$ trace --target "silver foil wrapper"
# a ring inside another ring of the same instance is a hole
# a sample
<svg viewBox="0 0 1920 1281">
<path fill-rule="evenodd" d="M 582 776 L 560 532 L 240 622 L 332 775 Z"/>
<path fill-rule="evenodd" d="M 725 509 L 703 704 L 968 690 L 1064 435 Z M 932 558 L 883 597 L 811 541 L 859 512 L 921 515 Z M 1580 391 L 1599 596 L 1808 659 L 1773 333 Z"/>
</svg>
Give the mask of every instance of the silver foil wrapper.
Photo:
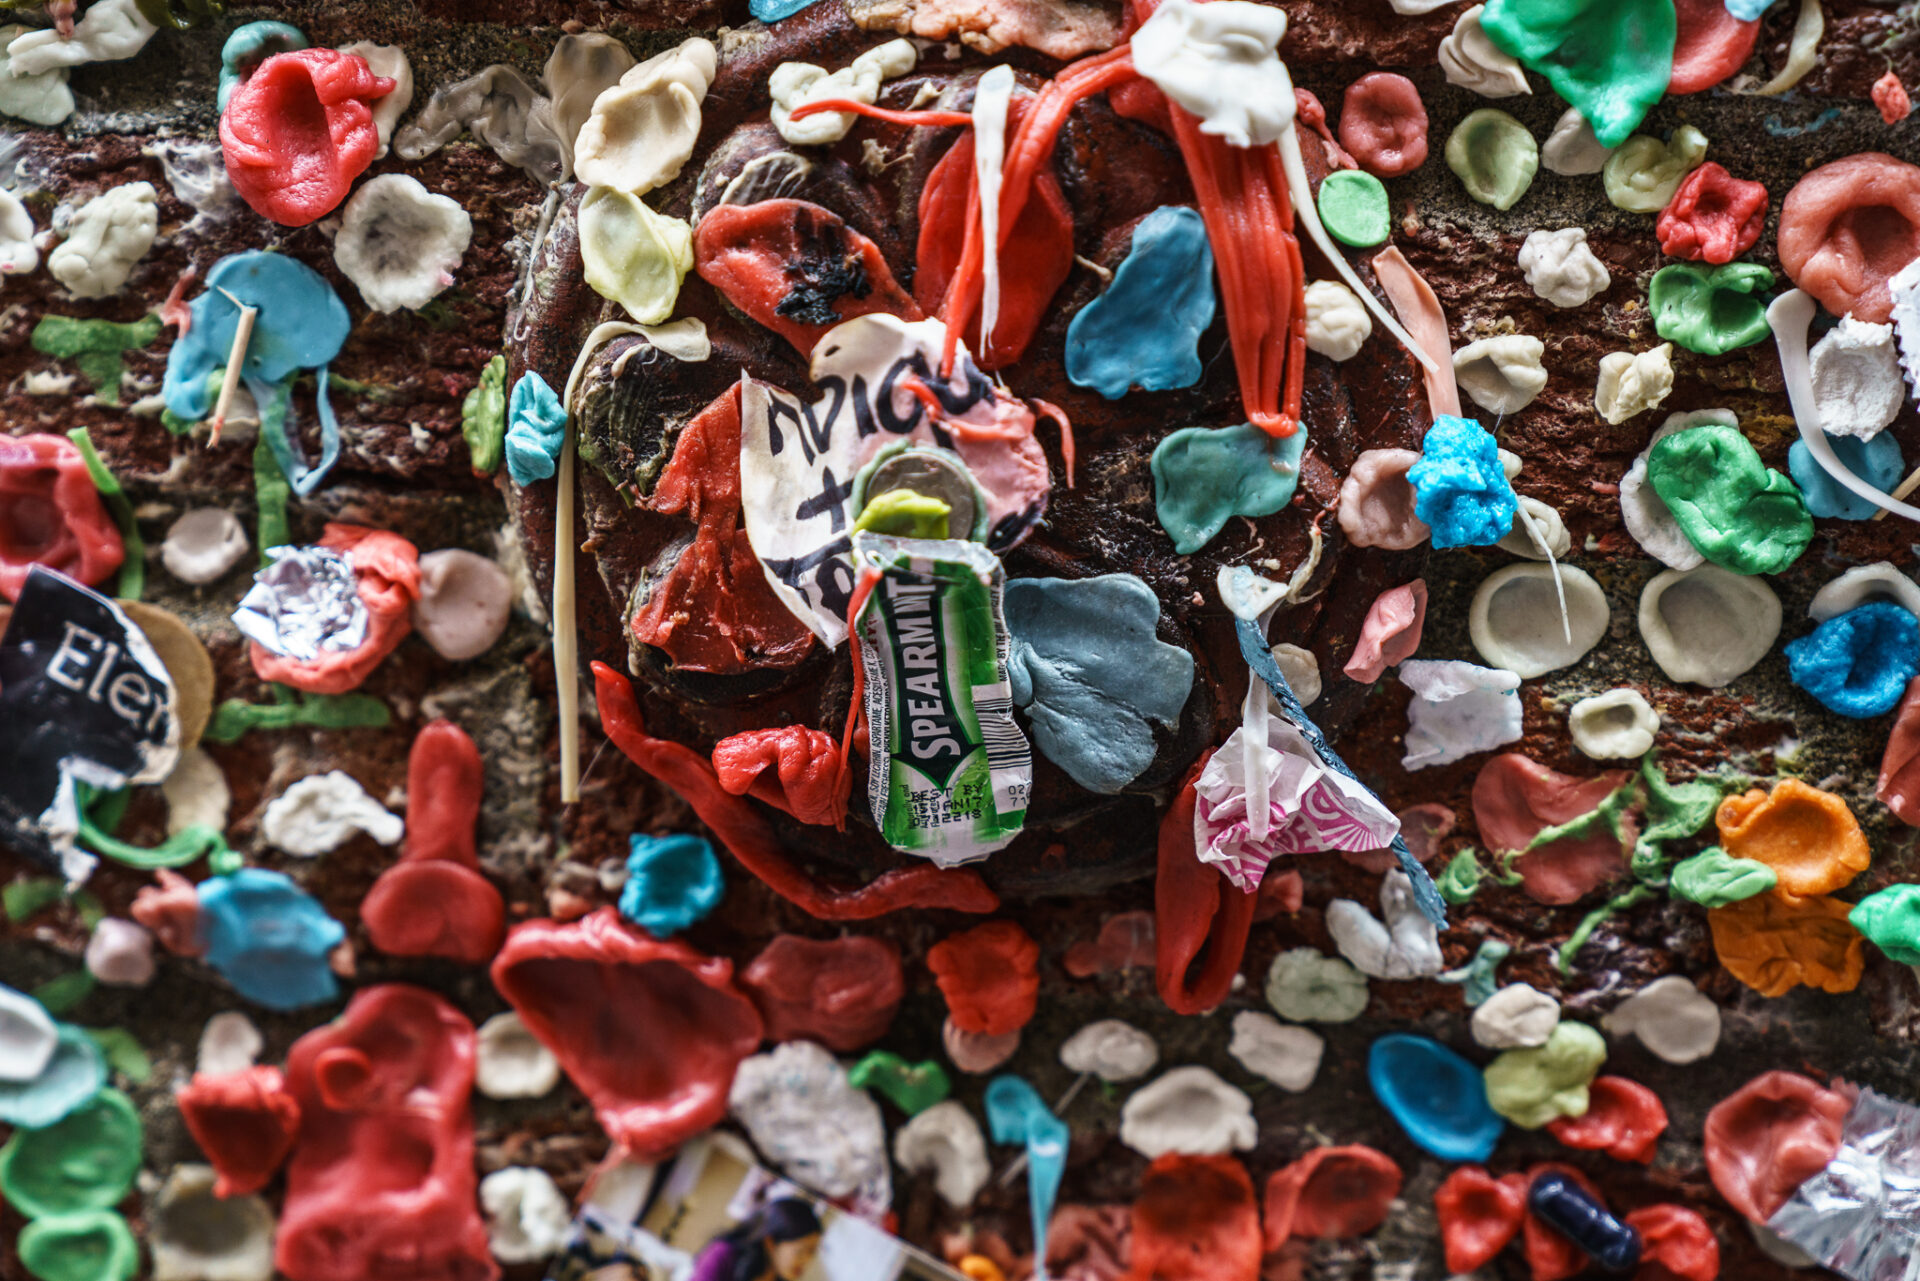
<svg viewBox="0 0 1920 1281">
<path fill-rule="evenodd" d="M 1863 1089 L 1844 1122 L 1841 1147 L 1825 1169 L 1806 1180 L 1766 1225 L 1825 1266 L 1855 1281 L 1920 1281 L 1920 1108 Z"/>
<path fill-rule="evenodd" d="M 239 632 L 274 654 L 300 661 L 313 661 L 325 651 L 346 651 L 359 647 L 365 639 L 369 621 L 367 610 L 358 595 L 356 575 L 347 559 L 338 552 L 320 546 L 268 548 L 273 563 L 257 572 L 253 584 L 231 617 Z"/>
</svg>

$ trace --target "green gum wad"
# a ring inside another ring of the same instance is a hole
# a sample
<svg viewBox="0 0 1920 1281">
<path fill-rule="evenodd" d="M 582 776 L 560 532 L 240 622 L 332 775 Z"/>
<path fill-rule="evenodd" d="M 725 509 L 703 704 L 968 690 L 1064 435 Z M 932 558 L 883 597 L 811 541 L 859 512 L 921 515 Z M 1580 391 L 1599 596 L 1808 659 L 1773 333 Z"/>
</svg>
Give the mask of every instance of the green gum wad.
<svg viewBox="0 0 1920 1281">
<path fill-rule="evenodd" d="M 1619 146 L 1665 93 L 1670 82 L 1678 27 L 1674 0 L 1489 0 L 1481 16 L 1482 29 L 1495 45 L 1546 78 L 1559 95 L 1581 111 L 1604 146 Z"/>
<path fill-rule="evenodd" d="M 1866 897 L 1852 909 L 1848 918 L 1850 923 L 1891 959 L 1899 963 L 1920 966 L 1920 884 L 1896 884 Z"/>
<path fill-rule="evenodd" d="M 1756 450 L 1737 429 L 1721 425 L 1704 425 L 1672 433 L 1653 447 L 1648 459 L 1648 478 L 1691 542 L 1712 563 L 1741 574 L 1773 574 L 1788 568 L 1806 549 L 1813 535 L 1813 521 L 1797 488 L 1787 476 L 1764 466 Z"/>
<path fill-rule="evenodd" d="M 1468 902 L 1477 894 L 1487 876 L 1472 849 L 1466 849 L 1453 856 L 1435 883 L 1439 892 L 1448 903 L 1459 905 Z"/>
<path fill-rule="evenodd" d="M 60 359 L 71 360 L 104 405 L 119 406 L 124 351 L 148 346 L 158 338 L 163 324 L 158 315 L 150 314 L 137 322 L 125 323 L 51 315 L 44 316 L 34 328 L 30 341 L 35 350 Z"/>
<path fill-rule="evenodd" d="M 1304 425 L 1288 437 L 1276 439 L 1248 423 L 1219 429 L 1185 428 L 1171 433 L 1157 446 L 1151 458 L 1157 518 L 1181 556 L 1200 550 L 1235 516 L 1260 517 L 1282 510 L 1292 498 L 1298 483 L 1298 467 L 1306 441 Z"/>
<path fill-rule="evenodd" d="M 41 1129 L 18 1129 L 0 1152 L 0 1194 L 26 1217 L 41 1218 L 110 1208 L 124 1198 L 131 1188 L 141 1160 L 142 1130 L 137 1111 L 122 1092 L 105 1088 L 60 1121 Z"/>
<path fill-rule="evenodd" d="M 1513 116 L 1495 108 L 1481 108 L 1464 117 L 1449 136 L 1445 148 L 1446 162 L 1473 199 L 1503 211 L 1512 207 L 1528 190 L 1538 170 L 1539 153 L 1536 141 L 1523 124 Z"/>
<path fill-rule="evenodd" d="M 462 433 L 470 452 L 472 470 L 478 475 L 489 475 L 497 470 L 502 460 L 507 408 L 505 381 L 506 359 L 504 355 L 495 355 L 484 368 L 478 383 L 462 402 Z"/>
<path fill-rule="evenodd" d="M 1778 882 L 1777 873 L 1768 865 L 1752 860 L 1733 857 L 1714 845 L 1679 863 L 1672 870 L 1669 887 L 1673 895 L 1709 908 L 1726 907 L 1772 890 Z"/>
<path fill-rule="evenodd" d="M 917 539 L 945 539 L 948 535 L 951 506 L 939 498 L 923 495 L 906 487 L 881 493 L 867 503 L 855 522 L 855 529 Z"/>
<path fill-rule="evenodd" d="M 1670 265 L 1655 273 L 1649 285 L 1649 303 L 1658 336 L 1699 354 L 1717 356 L 1761 341 L 1770 335 L 1763 295 L 1775 282 L 1771 270 L 1758 264 L 1736 262 L 1713 268 L 1684 262 Z"/>
<path fill-rule="evenodd" d="M 1383 243 L 1390 237 L 1390 210 L 1387 192 L 1380 180 L 1362 170 L 1336 170 L 1321 181 L 1316 200 L 1322 222 L 1330 234 L 1342 244 L 1366 249 Z"/>
<path fill-rule="evenodd" d="M 1642 762 L 1640 774 L 1646 800 L 1642 829 L 1636 839 L 1629 869 L 1640 881 L 1657 886 L 1665 880 L 1668 859 L 1664 847 L 1666 842 L 1691 836 L 1711 821 L 1724 791 L 1721 781 L 1707 776 L 1677 785 L 1669 783 L 1651 753 Z"/>
<path fill-rule="evenodd" d="M 1668 142 L 1644 134 L 1630 138 L 1609 157 L 1601 173 L 1607 199 L 1618 208 L 1634 213 L 1658 213 L 1665 209 L 1685 177 L 1704 160 L 1709 144 L 1704 134 L 1689 124 L 1678 127 Z"/>
<path fill-rule="evenodd" d="M 1607 1057 L 1606 1044 L 1600 1033 L 1582 1023 L 1563 1021 L 1555 1027 L 1545 1045 L 1501 1052 L 1484 1070 L 1486 1094 L 1492 1110 L 1523 1129 L 1537 1129 L 1557 1118 L 1583 1116 L 1589 1107 L 1588 1086 Z"/>
<path fill-rule="evenodd" d="M 917 1115 L 948 1097 L 951 1091 L 950 1079 L 942 1066 L 936 1060 L 909 1065 L 899 1054 L 877 1049 L 867 1054 L 849 1072 L 848 1079 L 853 1088 L 877 1090 L 909 1115 Z"/>
<path fill-rule="evenodd" d="M 131 1281 L 139 1267 L 139 1248 L 125 1220 L 113 1210 L 100 1210 L 35 1220 L 26 1226 L 18 1239 L 18 1251 L 24 1267 L 41 1281 Z"/>
</svg>

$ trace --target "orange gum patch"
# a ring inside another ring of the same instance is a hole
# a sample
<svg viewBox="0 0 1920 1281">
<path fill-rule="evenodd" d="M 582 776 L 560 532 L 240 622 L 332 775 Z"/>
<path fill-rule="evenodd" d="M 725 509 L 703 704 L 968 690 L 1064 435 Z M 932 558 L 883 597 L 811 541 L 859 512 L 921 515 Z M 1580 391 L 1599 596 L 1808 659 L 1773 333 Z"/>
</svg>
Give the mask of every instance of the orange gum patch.
<svg viewBox="0 0 1920 1281">
<path fill-rule="evenodd" d="M 1870 864 L 1870 850 L 1858 822 L 1841 798 L 1793 779 L 1784 779 L 1769 793 L 1757 789 L 1723 800 L 1715 816 L 1722 844 L 1729 856 L 1763 862 L 1778 874 L 1777 892 L 1788 897 L 1820 896 L 1842 888 Z"/>
<path fill-rule="evenodd" d="M 1707 914 L 1717 958 L 1733 976 L 1766 997 L 1779 997 L 1800 984 L 1833 993 L 1852 991 L 1859 983 L 1863 972 L 1865 939 L 1847 920 L 1851 904 L 1827 897 L 1793 898 L 1769 892 Z"/>
</svg>

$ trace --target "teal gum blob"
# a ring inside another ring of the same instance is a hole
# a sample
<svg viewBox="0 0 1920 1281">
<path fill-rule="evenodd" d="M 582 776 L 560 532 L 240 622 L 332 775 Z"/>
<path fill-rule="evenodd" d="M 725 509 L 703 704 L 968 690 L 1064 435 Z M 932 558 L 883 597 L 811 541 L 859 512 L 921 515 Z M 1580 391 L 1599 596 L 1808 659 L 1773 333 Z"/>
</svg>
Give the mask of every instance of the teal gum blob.
<svg viewBox="0 0 1920 1281">
<path fill-rule="evenodd" d="M 1046 1234 L 1064 1172 L 1069 1136 L 1068 1126 L 1052 1113 L 1030 1084 L 1018 1076 L 1007 1074 L 992 1079 L 983 1097 L 991 1134 L 997 1144 L 1024 1144 L 1028 1160 L 1029 1198 L 1036 1257 L 1045 1258 Z"/>
<path fill-rule="evenodd" d="M 618 903 L 621 914 L 660 939 L 684 930 L 711 913 L 721 900 L 725 889 L 721 867 L 709 841 L 686 833 L 659 837 L 636 834 L 629 837 L 630 854 L 626 864 L 628 876 Z"/>
<path fill-rule="evenodd" d="M 1292 499 L 1298 483 L 1298 465 L 1307 440 L 1304 426 L 1286 438 L 1274 438 L 1248 423 L 1220 429 L 1188 428 L 1173 432 L 1158 445 L 1151 460 L 1158 520 L 1182 555 L 1202 549 L 1234 516 L 1259 517 L 1277 512 Z"/>
<path fill-rule="evenodd" d="M 1166 206 L 1149 213 L 1136 227 L 1130 249 L 1106 291 L 1075 315 L 1068 328 L 1064 360 L 1070 381 L 1112 399 L 1123 397 L 1132 386 L 1152 391 L 1190 387 L 1203 373 L 1197 343 L 1214 318 L 1213 260 L 1203 221 L 1195 210 L 1181 206 Z"/>
<path fill-rule="evenodd" d="M 345 937 L 344 927 L 326 913 L 319 903 L 284 874 L 256 868 L 245 868 L 228 876 L 215 876 L 199 884 L 200 930 L 206 961 L 223 975 L 241 995 L 273 1010 L 288 1010 L 331 1001 L 338 995 L 337 982 L 327 962 L 328 955 Z"/>
<path fill-rule="evenodd" d="M 529 370 L 514 386 L 510 398 L 504 448 L 509 473 L 514 483 L 523 486 L 553 476 L 563 444 L 567 414 L 556 393 L 540 374 Z"/>
</svg>

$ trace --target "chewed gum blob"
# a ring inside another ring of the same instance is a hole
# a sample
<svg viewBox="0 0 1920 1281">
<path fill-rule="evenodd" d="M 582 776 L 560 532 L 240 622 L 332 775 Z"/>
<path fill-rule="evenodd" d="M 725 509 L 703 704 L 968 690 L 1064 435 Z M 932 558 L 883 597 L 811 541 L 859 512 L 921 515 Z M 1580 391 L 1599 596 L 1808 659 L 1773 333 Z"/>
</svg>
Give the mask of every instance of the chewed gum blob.
<svg viewBox="0 0 1920 1281">
<path fill-rule="evenodd" d="M 1410 468 L 1406 476 L 1416 492 L 1415 515 L 1432 528 L 1432 545 L 1437 548 L 1490 545 L 1510 532 L 1518 503 L 1499 458 L 1493 436 L 1472 419 L 1440 415 L 1423 440 L 1421 460 Z"/>
<path fill-rule="evenodd" d="M 1792 680 L 1836 714 L 1856 719 L 1875 717 L 1893 709 L 1920 666 L 1920 619 L 1892 601 L 1871 600 L 1820 624 L 1812 633 L 1788 643 L 1785 648 Z"/>
</svg>

